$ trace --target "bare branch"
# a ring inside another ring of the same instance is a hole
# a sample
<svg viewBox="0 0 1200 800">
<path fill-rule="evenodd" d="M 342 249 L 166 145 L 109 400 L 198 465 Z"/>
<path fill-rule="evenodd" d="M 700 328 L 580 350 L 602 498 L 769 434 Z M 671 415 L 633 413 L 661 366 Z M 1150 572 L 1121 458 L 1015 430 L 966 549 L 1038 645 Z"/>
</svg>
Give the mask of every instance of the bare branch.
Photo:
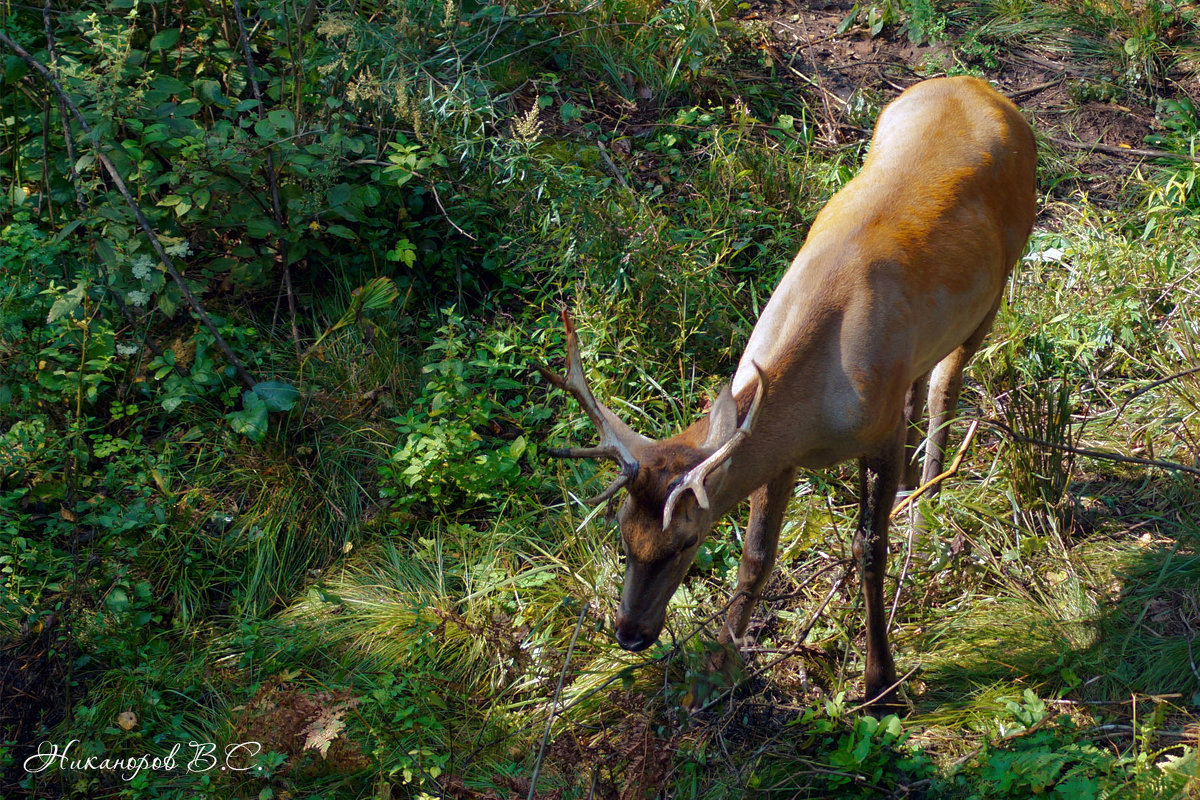
<svg viewBox="0 0 1200 800">
<path fill-rule="evenodd" d="M 1187 466 L 1176 462 L 1140 458 L 1102 451 L 1073 447 L 1035 438 L 1021 436 L 1006 424 L 997 421 L 978 419 L 979 422 L 1002 431 L 1010 440 L 1107 461 L 1155 467 L 1170 471 L 1184 472 L 1200 478 L 1200 468 Z"/>
</svg>

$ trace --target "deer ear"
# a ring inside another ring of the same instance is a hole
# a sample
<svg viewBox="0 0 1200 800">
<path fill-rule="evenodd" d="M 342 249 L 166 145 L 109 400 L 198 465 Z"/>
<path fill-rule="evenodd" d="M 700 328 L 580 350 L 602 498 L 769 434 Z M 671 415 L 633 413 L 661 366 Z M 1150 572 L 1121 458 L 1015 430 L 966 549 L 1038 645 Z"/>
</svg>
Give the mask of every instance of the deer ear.
<svg viewBox="0 0 1200 800">
<path fill-rule="evenodd" d="M 724 387 L 714 402 L 708 417 L 709 426 L 704 448 L 709 452 L 715 451 L 732 437 L 738 426 L 738 408 L 732 392 L 732 383 Z"/>
</svg>

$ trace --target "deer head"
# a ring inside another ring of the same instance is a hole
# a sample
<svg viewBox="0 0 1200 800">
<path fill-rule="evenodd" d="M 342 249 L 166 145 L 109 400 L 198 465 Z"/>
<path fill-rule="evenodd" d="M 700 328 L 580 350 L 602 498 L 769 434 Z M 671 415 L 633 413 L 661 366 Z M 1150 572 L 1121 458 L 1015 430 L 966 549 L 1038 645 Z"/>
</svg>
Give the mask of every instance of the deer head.
<svg viewBox="0 0 1200 800">
<path fill-rule="evenodd" d="M 739 425 L 737 404 L 729 384 L 720 392 L 707 417 L 677 435 L 657 441 L 636 433 L 594 397 L 584 376 L 577 337 L 569 314 L 564 309 L 562 317 L 567 334 L 567 373 L 562 377 L 540 365 L 534 365 L 550 383 L 572 394 L 600 433 L 600 444 L 586 448 L 552 448 L 549 454 L 561 458 L 607 458 L 618 464 L 619 474 L 602 493 L 583 501 L 591 505 L 613 500 L 623 487 L 628 493 L 616 513 L 627 563 L 616 626 L 616 639 L 623 648 L 633 651 L 643 650 L 657 640 L 664 624 L 667 604 L 682 581 L 721 509 L 713 501 L 727 481 L 731 458 L 741 442 L 750 435 L 768 387 L 765 373 L 755 365 L 759 378 L 756 393 L 744 418 Z"/>
</svg>

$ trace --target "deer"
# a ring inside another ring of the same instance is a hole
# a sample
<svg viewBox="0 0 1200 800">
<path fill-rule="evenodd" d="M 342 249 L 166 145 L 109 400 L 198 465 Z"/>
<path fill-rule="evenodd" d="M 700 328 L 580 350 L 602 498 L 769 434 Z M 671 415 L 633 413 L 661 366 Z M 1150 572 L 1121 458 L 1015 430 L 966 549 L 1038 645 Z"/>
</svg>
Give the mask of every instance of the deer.
<svg viewBox="0 0 1200 800">
<path fill-rule="evenodd" d="M 992 326 L 1010 273 L 1024 251 L 1036 216 L 1035 181 L 1036 147 L 1032 129 L 1014 104 L 982 80 L 968 76 L 925 80 L 906 89 L 880 113 L 863 167 L 818 212 L 803 245 L 760 314 L 732 378 L 703 417 L 672 437 L 656 440 L 637 433 L 594 396 L 585 377 L 577 334 L 564 307 L 567 359 L 565 376 L 535 364 L 549 383 L 573 396 L 600 434 L 595 447 L 550 448 L 551 457 L 609 459 L 619 467 L 616 478 L 587 504 L 614 503 L 622 488 L 626 494 L 616 513 L 626 565 L 615 623 L 616 642 L 627 651 L 642 651 L 657 641 L 665 624 L 667 605 L 716 522 L 749 496 L 750 508 L 735 588 L 717 640 L 725 652 L 739 645 L 773 568 L 781 526 L 800 470 L 823 469 L 854 458 L 858 461 L 859 509 L 850 551 L 862 585 L 865 613 L 864 706 L 893 702 L 898 684 L 888 637 L 884 588 L 890 512 L 900 489 L 930 482 L 942 471 L 949 426 L 956 413 L 964 369 Z M 917 427 L 928 406 L 928 436 Z"/>
</svg>

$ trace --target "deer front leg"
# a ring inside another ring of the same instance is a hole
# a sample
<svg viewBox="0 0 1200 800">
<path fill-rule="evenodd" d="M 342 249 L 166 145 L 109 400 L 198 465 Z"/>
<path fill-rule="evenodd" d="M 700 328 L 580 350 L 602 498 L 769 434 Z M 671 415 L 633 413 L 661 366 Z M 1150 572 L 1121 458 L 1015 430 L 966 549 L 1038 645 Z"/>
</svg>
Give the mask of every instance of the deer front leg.
<svg viewBox="0 0 1200 800">
<path fill-rule="evenodd" d="M 738 572 L 738 582 L 728 609 L 726 620 L 718 637 L 718 642 L 723 645 L 735 642 L 744 634 L 761 593 L 770 576 L 776 557 L 780 528 L 795 483 L 796 471 L 789 468 L 751 495 L 751 511 Z"/>
<path fill-rule="evenodd" d="M 896 674 L 887 634 L 887 608 L 884 591 L 889 516 L 904 467 L 905 426 L 901 424 L 885 446 L 876 456 L 860 459 L 860 514 L 852 548 L 863 584 L 866 618 L 866 667 L 864 676 L 867 702 L 885 701 L 893 694 Z"/>
</svg>

